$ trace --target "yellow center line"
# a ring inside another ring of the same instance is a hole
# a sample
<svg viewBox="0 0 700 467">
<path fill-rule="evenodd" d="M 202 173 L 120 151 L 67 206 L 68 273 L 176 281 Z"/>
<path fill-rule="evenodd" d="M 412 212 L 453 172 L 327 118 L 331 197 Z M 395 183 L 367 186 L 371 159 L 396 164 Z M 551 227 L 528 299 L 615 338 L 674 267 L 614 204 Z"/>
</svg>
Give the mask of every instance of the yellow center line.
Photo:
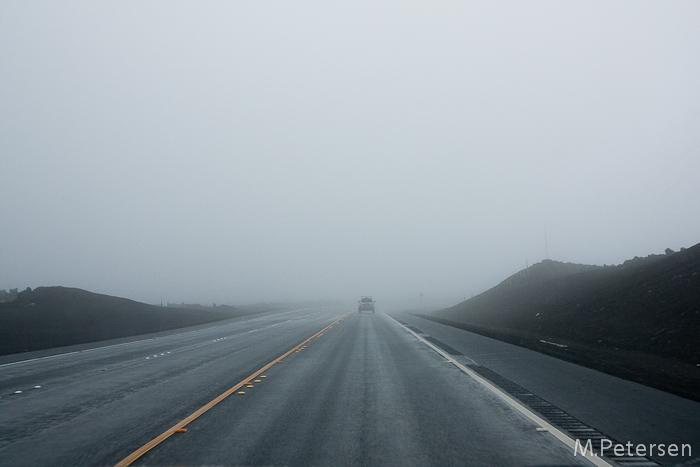
<svg viewBox="0 0 700 467">
<path fill-rule="evenodd" d="M 334 322 L 274 360 L 258 370 L 254 373 L 220 395 L 192 414 L 141 447 L 115 465 L 115 467 L 125 467 L 130 465 L 139 458 L 156 446 L 164 441 L 175 433 L 182 433 L 185 426 L 190 423 L 229 396 L 274 365 L 281 362 L 284 358 L 298 350 L 313 339 L 319 336 L 336 324 L 343 320 L 344 317 Z"/>
</svg>

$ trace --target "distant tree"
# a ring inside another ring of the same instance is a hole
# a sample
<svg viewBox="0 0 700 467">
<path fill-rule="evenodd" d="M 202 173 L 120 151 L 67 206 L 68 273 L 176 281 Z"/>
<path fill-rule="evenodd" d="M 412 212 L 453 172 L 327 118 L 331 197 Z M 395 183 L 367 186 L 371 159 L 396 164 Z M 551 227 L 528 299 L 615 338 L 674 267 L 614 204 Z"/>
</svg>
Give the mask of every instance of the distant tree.
<svg viewBox="0 0 700 467">
<path fill-rule="evenodd" d="M 13 301 L 17 298 L 18 292 L 18 288 L 13 288 L 15 289 L 10 289 L 9 292 L 5 291 L 4 289 L 0 290 L 0 303 L 5 302 L 9 302 Z"/>
<path fill-rule="evenodd" d="M 665 250 L 665 254 L 668 255 L 670 255 L 674 253 L 674 252 L 675 251 L 670 248 L 666 248 Z"/>
</svg>

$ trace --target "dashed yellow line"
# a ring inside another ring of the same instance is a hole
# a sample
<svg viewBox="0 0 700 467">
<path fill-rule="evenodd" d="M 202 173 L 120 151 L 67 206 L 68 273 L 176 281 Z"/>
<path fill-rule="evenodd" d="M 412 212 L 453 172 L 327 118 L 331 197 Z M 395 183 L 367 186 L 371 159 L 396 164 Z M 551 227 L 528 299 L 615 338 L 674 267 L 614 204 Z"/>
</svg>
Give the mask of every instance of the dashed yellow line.
<svg viewBox="0 0 700 467">
<path fill-rule="evenodd" d="M 282 362 L 283 359 L 293 353 L 298 351 L 309 342 L 313 339 L 320 336 L 334 325 L 342 321 L 344 317 L 334 322 L 277 358 L 231 388 L 226 391 L 198 410 L 157 437 L 147 443 L 116 464 L 115 467 L 125 467 L 130 465 L 149 451 L 176 433 L 183 433 L 187 431 L 184 427 L 193 421 L 226 398 L 240 389 L 244 386 L 253 387 L 250 382 L 274 365 Z M 245 394 L 245 391 L 239 391 L 238 394 Z M 263 378 L 266 376 L 259 376 Z"/>
</svg>

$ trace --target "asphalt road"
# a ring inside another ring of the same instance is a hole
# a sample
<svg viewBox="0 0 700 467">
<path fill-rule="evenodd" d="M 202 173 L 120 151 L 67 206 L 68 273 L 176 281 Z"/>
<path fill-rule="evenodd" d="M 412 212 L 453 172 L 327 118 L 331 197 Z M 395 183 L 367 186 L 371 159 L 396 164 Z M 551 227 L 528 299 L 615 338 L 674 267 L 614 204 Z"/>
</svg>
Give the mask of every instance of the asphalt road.
<svg viewBox="0 0 700 467">
<path fill-rule="evenodd" d="M 592 465 L 564 443 L 451 362 L 470 364 L 482 353 L 514 353 L 512 346 L 400 313 L 391 315 L 424 333 L 413 334 L 387 314 L 361 314 L 338 308 L 315 308 L 236 318 L 218 325 L 142 340 L 55 354 L 24 354 L 25 360 L 0 363 L 0 466 L 48 466 L 115 465 L 176 425 L 187 430 L 170 435 L 130 465 L 441 465 L 528 466 Z M 545 371 L 549 363 L 534 356 L 518 354 L 517 359 L 483 357 L 481 363 L 572 412 L 572 408 L 589 423 L 599 423 L 621 442 L 628 432 L 642 441 L 658 436 L 679 443 L 685 441 L 675 436 L 698 441 L 699 404 L 657 392 L 642 392 L 644 401 L 661 404 L 660 415 L 668 417 L 652 427 L 631 429 L 646 408 L 633 404 L 638 387 L 605 375 L 594 378 L 577 365 Z M 422 339 L 428 334 L 466 354 L 452 357 L 437 353 Z M 233 393 L 184 426 L 177 424 L 234 387 Z M 628 399 L 611 417 L 594 412 L 615 405 L 614 398 Z M 581 391 L 580 370 L 589 385 L 604 389 Z M 532 361 L 533 372 L 522 371 Z M 670 435 L 663 430 L 675 426 Z"/>
<path fill-rule="evenodd" d="M 683 464 L 693 460 L 692 466 L 700 466 L 700 403 L 593 370 L 527 349 L 409 315 L 401 315 L 402 319 L 443 342 L 459 350 L 470 360 L 491 370 L 536 394 L 590 426 L 623 443 L 650 445 L 691 444 L 693 456 L 651 456 L 662 465 Z"/>
</svg>

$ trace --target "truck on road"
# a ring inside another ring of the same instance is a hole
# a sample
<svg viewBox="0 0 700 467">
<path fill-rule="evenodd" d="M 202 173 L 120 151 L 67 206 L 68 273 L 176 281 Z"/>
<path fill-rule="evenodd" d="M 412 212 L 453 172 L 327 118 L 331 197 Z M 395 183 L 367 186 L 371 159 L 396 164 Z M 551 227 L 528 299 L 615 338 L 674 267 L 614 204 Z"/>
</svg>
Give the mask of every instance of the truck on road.
<svg viewBox="0 0 700 467">
<path fill-rule="evenodd" d="M 364 311 L 369 311 L 373 313 L 375 313 L 375 303 L 372 298 L 371 296 L 362 296 L 360 301 L 358 301 L 358 312 L 361 313 Z"/>
</svg>

